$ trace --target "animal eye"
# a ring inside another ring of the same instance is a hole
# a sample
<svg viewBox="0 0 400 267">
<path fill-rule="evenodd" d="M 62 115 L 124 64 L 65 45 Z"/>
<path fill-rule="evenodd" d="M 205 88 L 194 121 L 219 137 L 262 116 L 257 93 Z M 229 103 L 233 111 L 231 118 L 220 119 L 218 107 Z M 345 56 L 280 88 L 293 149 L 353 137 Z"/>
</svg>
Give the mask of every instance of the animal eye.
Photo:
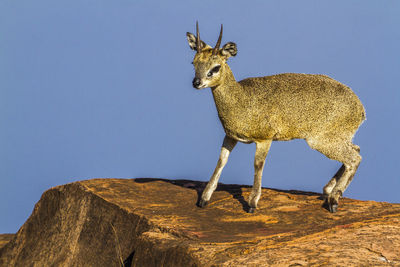
<svg viewBox="0 0 400 267">
<path fill-rule="evenodd" d="M 221 67 L 222 66 L 218 65 L 214 67 L 208 72 L 207 77 L 211 77 L 214 73 L 220 72 L 219 71 Z"/>
</svg>

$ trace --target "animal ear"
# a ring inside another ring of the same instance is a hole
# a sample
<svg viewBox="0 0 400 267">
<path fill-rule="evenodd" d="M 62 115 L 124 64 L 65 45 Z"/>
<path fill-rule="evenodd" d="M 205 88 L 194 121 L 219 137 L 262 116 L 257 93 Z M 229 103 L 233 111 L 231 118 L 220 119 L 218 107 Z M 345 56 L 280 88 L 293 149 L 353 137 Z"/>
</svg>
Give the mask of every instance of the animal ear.
<svg viewBox="0 0 400 267">
<path fill-rule="evenodd" d="M 224 56 L 228 58 L 237 55 L 237 46 L 236 44 L 232 42 L 229 42 L 225 44 L 220 51 L 220 53 Z"/>
<path fill-rule="evenodd" d="M 188 34 L 186 34 L 189 45 L 191 49 L 197 51 L 196 40 L 196 36 L 193 34 L 189 32 L 186 33 Z M 210 46 L 205 43 L 205 42 L 201 40 L 203 50 L 205 48 L 211 48 Z"/>
</svg>

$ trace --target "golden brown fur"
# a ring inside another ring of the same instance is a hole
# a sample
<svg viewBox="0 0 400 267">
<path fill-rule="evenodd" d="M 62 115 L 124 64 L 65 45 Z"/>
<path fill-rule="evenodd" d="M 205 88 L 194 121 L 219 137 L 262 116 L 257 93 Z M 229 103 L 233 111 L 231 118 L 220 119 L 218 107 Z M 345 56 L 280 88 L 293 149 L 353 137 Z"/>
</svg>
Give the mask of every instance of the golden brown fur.
<svg viewBox="0 0 400 267">
<path fill-rule="evenodd" d="M 200 202 L 200 206 L 205 206 L 215 188 L 222 170 L 227 161 L 230 152 L 238 141 L 248 143 L 255 142 L 257 145 L 255 161 L 255 174 L 253 190 L 249 200 L 250 212 L 256 208 L 261 191 L 261 177 L 265 159 L 272 141 L 287 140 L 300 138 L 306 140 L 312 149 L 316 149 L 330 158 L 342 162 L 343 166 L 324 188 L 328 209 L 332 212 L 336 211 L 338 200 L 350 182 L 361 160 L 359 153 L 359 147 L 352 143 L 353 136 L 365 118 L 365 110 L 359 99 L 349 87 L 325 75 L 303 74 L 288 73 L 262 77 L 250 78 L 237 82 L 230 68 L 226 62 L 229 57 L 236 55 L 237 51 L 236 45 L 230 42 L 220 49 L 218 44 L 218 54 L 212 55 L 213 49 L 203 42 L 203 49 L 197 53 L 193 61 L 196 73 L 193 85 L 198 89 L 211 87 L 212 92 L 220 120 L 224 128 L 226 135 L 218 164 Z M 188 41 L 192 49 L 197 49 L 194 35 L 187 33 Z"/>
</svg>

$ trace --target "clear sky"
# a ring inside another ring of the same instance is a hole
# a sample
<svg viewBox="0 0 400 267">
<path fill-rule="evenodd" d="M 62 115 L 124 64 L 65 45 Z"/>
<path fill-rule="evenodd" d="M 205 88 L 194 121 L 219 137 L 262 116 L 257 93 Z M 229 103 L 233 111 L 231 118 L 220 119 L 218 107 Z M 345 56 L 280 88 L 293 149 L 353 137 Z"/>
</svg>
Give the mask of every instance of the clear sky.
<svg viewBox="0 0 400 267">
<path fill-rule="evenodd" d="M 210 89 L 197 91 L 190 85 L 195 73 L 191 64 L 194 53 L 188 46 L 185 33 L 195 31 L 195 21 L 199 20 L 202 39 L 213 46 L 218 36 L 220 24 L 224 24 L 223 44 L 229 41 L 237 42 L 238 55 L 230 60 L 230 65 L 237 79 L 287 72 L 326 74 L 351 87 L 365 105 L 368 119 L 360 128 L 354 140 L 361 148 L 363 159 L 356 176 L 344 196 L 366 200 L 400 202 L 399 139 L 400 90 L 398 80 L 400 76 L 400 1 L 320 1 L 195 1 L 85 0 L 53 1 L 1 0 L 0 8 L 0 233 L 16 232 L 28 217 L 43 192 L 51 187 L 83 179 L 113 177 L 117 178 L 156 177 L 208 181 L 216 164 L 224 134 L 218 118 Z M 341 165 L 309 148 L 302 139 L 288 142 L 274 142 L 268 156 L 263 179 L 263 187 L 304 190 L 319 192 Z M 251 184 L 253 179 L 253 161 L 255 145 L 238 144 L 219 180 L 224 183 Z"/>
</svg>

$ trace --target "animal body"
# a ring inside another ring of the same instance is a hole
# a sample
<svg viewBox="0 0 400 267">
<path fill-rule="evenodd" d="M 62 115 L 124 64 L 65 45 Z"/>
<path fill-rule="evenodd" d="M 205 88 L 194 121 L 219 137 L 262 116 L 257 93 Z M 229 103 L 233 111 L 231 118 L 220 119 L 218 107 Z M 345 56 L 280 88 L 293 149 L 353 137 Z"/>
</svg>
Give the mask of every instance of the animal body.
<svg viewBox="0 0 400 267">
<path fill-rule="evenodd" d="M 287 73 L 270 76 L 245 79 L 237 82 L 227 62 L 228 58 L 235 56 L 237 52 L 237 47 L 235 43 L 229 42 L 220 48 L 223 29 L 222 24 L 218 40 L 214 48 L 201 41 L 197 23 L 196 26 L 196 36 L 188 32 L 187 37 L 190 48 L 197 52 L 194 58 L 195 77 L 193 81 L 193 87 L 199 89 L 211 87 L 219 118 L 226 133 L 216 168 L 199 201 L 198 205 L 203 208 L 210 199 L 212 194 L 216 188 L 222 170 L 227 162 L 230 153 L 238 141 L 245 143 L 256 143 L 254 166 L 255 171 L 253 187 L 248 201 L 249 207 L 248 212 L 254 212 L 261 194 L 261 180 L 266 157 L 272 141 L 277 141 L 297 139 L 305 139 L 310 147 L 320 152 L 329 158 L 344 164 L 322 190 L 325 198 L 324 205 L 330 212 L 336 212 L 340 198 L 350 183 L 361 161 L 360 150 L 358 146 L 352 143 L 353 136 L 366 117 L 364 108 L 359 99 L 350 88 L 327 76 L 321 75 Z"/>
</svg>

